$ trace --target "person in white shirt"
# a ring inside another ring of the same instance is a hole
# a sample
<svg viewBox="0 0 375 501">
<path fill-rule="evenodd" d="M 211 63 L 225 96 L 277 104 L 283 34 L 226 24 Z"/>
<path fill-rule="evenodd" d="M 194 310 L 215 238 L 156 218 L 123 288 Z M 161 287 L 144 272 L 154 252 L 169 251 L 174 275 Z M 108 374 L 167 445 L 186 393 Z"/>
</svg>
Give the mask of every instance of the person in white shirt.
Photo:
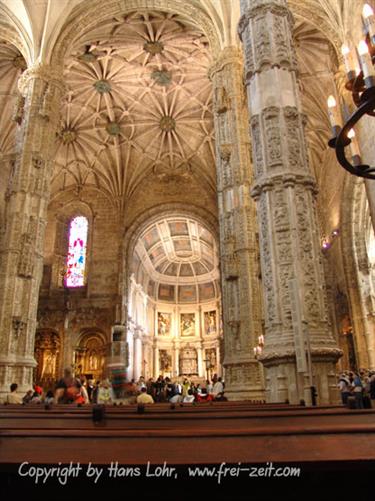
<svg viewBox="0 0 375 501">
<path fill-rule="evenodd" d="M 144 377 L 142 376 L 141 375 L 137 383 L 137 392 L 141 394 L 142 388 L 146 388 L 146 384 L 144 380 Z"/>
<path fill-rule="evenodd" d="M 140 396 L 139 394 L 137 397 L 137 404 L 153 404 L 154 402 L 153 398 L 151 395 L 147 394 L 147 390 L 144 386 L 141 390 Z"/>
<path fill-rule="evenodd" d="M 217 381 L 215 383 L 213 387 L 212 393 L 214 397 L 214 399 L 218 399 L 219 398 L 223 395 L 224 389 L 224 388 L 221 377 L 219 377 Z"/>
<path fill-rule="evenodd" d="M 206 382 L 206 391 L 208 395 L 212 395 L 213 393 L 213 386 L 212 381 L 211 383 L 208 379 Z"/>
<path fill-rule="evenodd" d="M 8 404 L 22 404 L 22 398 L 17 392 L 18 385 L 16 383 L 12 383 L 10 387 L 10 392 L 11 393 L 7 394 L 5 402 Z"/>
<path fill-rule="evenodd" d="M 351 385 L 349 380 L 344 373 L 340 378 L 339 381 L 338 385 L 337 385 L 340 391 L 343 405 L 347 405 L 348 398 L 350 395 L 351 389 Z"/>
<path fill-rule="evenodd" d="M 193 394 L 192 390 L 188 390 L 188 394 L 183 398 L 183 403 L 190 403 L 194 402 L 195 398 L 194 394 Z"/>
<path fill-rule="evenodd" d="M 183 401 L 183 398 L 181 394 L 176 394 L 172 396 L 169 400 L 170 403 L 174 404 L 179 403 Z"/>
</svg>

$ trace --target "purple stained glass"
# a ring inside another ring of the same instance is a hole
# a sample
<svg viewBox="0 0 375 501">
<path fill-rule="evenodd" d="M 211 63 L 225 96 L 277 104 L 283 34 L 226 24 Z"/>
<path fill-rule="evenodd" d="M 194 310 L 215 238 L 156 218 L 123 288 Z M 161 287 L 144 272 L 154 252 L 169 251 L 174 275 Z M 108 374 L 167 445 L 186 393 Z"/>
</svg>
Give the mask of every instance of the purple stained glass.
<svg viewBox="0 0 375 501">
<path fill-rule="evenodd" d="M 84 285 L 86 260 L 87 235 L 88 229 L 88 222 L 86 218 L 82 216 L 71 219 L 69 231 L 69 246 L 67 260 L 66 283 L 66 287 L 79 287 Z"/>
</svg>

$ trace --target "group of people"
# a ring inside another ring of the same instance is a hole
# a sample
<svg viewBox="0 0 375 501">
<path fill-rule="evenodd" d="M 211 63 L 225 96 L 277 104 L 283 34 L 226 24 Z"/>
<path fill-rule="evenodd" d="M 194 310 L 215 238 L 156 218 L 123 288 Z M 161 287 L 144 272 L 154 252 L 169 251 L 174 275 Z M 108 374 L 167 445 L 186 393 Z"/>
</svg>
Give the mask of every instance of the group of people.
<svg viewBox="0 0 375 501">
<path fill-rule="evenodd" d="M 19 392 L 17 383 L 11 384 L 10 391 L 5 398 L 5 403 L 12 404 L 43 404 L 62 403 L 67 404 L 71 403 L 80 404 L 113 404 L 116 399 L 112 386 L 109 380 L 98 381 L 94 384 L 92 380 L 79 379 L 73 375 L 72 370 L 68 368 L 64 370 L 64 376 L 56 384 L 54 390 L 50 389 L 44 391 L 42 387 L 37 384 L 23 395 Z M 221 378 L 215 374 L 211 381 L 207 380 L 204 387 L 192 381 L 185 377 L 180 380 L 173 381 L 168 377 L 159 376 L 155 381 L 152 377 L 146 381 L 142 375 L 136 383 L 133 379 L 126 387 L 126 397 L 129 403 L 134 402 L 141 404 L 159 402 L 168 402 L 172 404 L 181 403 L 188 403 L 219 400 L 226 400 L 224 393 L 224 384 Z M 360 370 L 356 372 L 348 371 L 342 373 L 338 382 L 338 388 L 341 394 L 341 398 L 344 405 L 349 405 L 351 400 L 354 406 L 359 409 L 375 407 L 375 371 Z"/>
<path fill-rule="evenodd" d="M 115 404 L 116 398 L 111 382 L 106 379 L 101 382 L 75 377 L 71 369 L 65 368 L 63 378 L 57 381 L 53 389 L 49 388 L 45 390 L 37 384 L 23 396 L 18 390 L 18 385 L 14 382 L 10 388 L 10 392 L 6 395 L 5 403 L 12 404 L 73 404 L 83 405 L 88 404 Z M 151 378 L 146 382 L 142 375 L 137 382 L 133 380 L 126 384 L 125 397 L 128 403 L 152 403 L 157 402 L 184 403 L 218 400 L 224 400 L 224 382 L 215 374 L 211 381 L 206 381 L 205 388 L 185 378 L 172 382 L 170 378 L 161 376 L 155 380 Z"/>
<path fill-rule="evenodd" d="M 155 382 L 152 377 L 146 382 L 142 375 L 136 384 L 137 400 L 138 404 L 152 403 L 156 402 L 185 403 L 219 400 L 225 400 L 224 391 L 224 384 L 221 377 L 214 375 L 212 381 L 207 380 L 205 388 L 184 377 L 181 381 L 173 381 L 167 377 L 159 376 Z"/>
<path fill-rule="evenodd" d="M 361 371 L 346 371 L 340 376 L 338 385 L 341 395 L 342 403 L 345 405 L 349 405 L 349 398 L 353 396 L 355 408 L 359 409 L 375 407 L 375 371 L 359 370 Z"/>
<path fill-rule="evenodd" d="M 17 383 L 13 383 L 10 387 L 10 391 L 5 398 L 5 403 L 10 404 L 50 404 L 57 403 L 68 404 L 73 403 L 82 405 L 91 403 L 106 404 L 112 403 L 115 399 L 111 383 L 107 380 L 99 381 L 95 383 L 91 380 L 80 379 L 74 376 L 70 368 L 64 369 L 64 377 L 57 381 L 54 389 L 43 390 L 40 385 L 36 384 L 28 391 L 23 395 L 19 392 Z"/>
</svg>

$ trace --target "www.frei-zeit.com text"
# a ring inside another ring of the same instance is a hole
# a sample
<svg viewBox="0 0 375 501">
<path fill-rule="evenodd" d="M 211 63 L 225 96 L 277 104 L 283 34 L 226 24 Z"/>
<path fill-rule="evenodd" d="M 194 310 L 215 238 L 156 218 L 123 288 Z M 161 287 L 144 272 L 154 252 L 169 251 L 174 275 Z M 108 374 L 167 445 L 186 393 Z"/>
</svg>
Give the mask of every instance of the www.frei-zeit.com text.
<svg viewBox="0 0 375 501">
<path fill-rule="evenodd" d="M 37 484 L 45 484 L 50 480 L 57 480 L 61 485 L 65 485 L 72 479 L 83 476 L 92 480 L 95 484 L 102 478 L 111 478 L 115 479 L 143 477 L 146 478 L 166 478 L 177 479 L 179 475 L 177 468 L 170 466 L 165 462 L 161 465 L 153 465 L 149 462 L 143 467 L 137 467 L 123 466 L 116 462 L 112 462 L 107 466 L 98 466 L 91 463 L 84 465 L 72 462 L 68 465 L 63 465 L 59 463 L 55 466 L 36 466 L 24 461 L 18 468 L 18 475 L 32 480 Z M 225 479 L 243 477 L 260 478 L 300 477 L 300 468 L 292 466 L 276 466 L 272 462 L 268 462 L 263 466 L 250 466 L 240 463 L 234 465 L 223 462 L 219 465 L 211 466 L 187 466 L 185 471 L 189 478 L 210 478 L 214 480 L 219 484 Z"/>
</svg>

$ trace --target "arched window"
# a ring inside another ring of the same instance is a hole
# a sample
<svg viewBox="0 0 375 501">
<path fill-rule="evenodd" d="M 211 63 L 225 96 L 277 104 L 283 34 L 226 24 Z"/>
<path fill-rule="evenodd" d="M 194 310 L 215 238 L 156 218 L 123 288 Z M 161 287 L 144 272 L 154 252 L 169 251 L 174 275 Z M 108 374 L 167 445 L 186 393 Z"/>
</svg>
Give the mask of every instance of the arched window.
<svg viewBox="0 0 375 501">
<path fill-rule="evenodd" d="M 65 279 L 65 283 L 67 287 L 80 287 L 85 285 L 86 252 L 87 246 L 88 220 L 84 216 L 79 216 L 72 219 L 69 226 L 69 243 L 67 261 L 67 267 Z"/>
</svg>

